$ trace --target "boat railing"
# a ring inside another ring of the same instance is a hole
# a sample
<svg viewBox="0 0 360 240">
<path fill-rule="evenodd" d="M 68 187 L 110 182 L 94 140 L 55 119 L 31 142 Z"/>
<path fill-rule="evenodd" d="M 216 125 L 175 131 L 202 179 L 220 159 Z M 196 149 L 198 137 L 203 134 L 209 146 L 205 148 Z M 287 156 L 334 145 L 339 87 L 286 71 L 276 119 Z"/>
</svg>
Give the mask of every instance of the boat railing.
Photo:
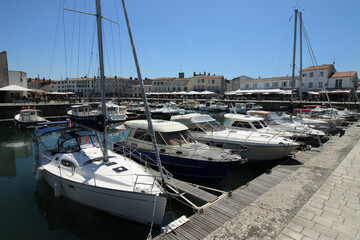
<svg viewBox="0 0 360 240">
<path fill-rule="evenodd" d="M 241 149 L 237 152 L 244 152 L 249 150 L 250 148 L 247 146 L 243 144 L 239 143 L 237 143 L 237 145 L 241 145 Z M 234 133 L 231 131 L 229 131 L 229 132 L 225 139 L 226 140 L 223 145 L 222 148 L 225 148 L 226 142 L 232 141 L 231 140 L 230 135 Z"/>
<path fill-rule="evenodd" d="M 151 169 L 155 169 L 159 166 L 158 165 L 155 160 L 147 155 L 143 154 L 140 152 L 135 148 L 130 147 L 126 147 L 123 145 L 119 145 L 113 150 L 116 152 L 120 151 L 123 155 L 125 157 L 127 157 L 131 159 L 134 159 L 146 168 L 146 170 Z M 172 174 L 163 167 L 162 166 L 162 170 L 164 174 L 164 176 L 171 177 L 172 177 Z"/>
<path fill-rule="evenodd" d="M 75 166 L 62 166 L 60 161 L 56 162 L 51 161 L 51 158 L 47 156 L 42 154 L 42 158 L 40 164 L 42 166 L 47 164 L 51 164 L 59 169 L 59 177 L 64 178 L 72 176 L 76 173 L 82 176 L 88 184 L 93 184 L 94 186 L 98 186 L 98 180 L 99 180 L 96 176 L 96 168 L 90 169 L 79 169 Z M 149 191 L 151 192 L 156 184 L 161 181 L 161 175 L 154 175 L 153 172 L 147 171 L 150 174 L 135 174 L 136 176 L 134 183 L 133 191 L 136 191 L 140 185 L 147 186 L 151 186 Z M 167 177 L 172 177 L 171 174 L 164 169 L 166 171 Z M 141 187 L 139 191 L 143 191 L 145 189 Z M 149 177 L 153 179 L 152 181 L 148 181 Z M 128 175 L 124 175 L 124 177 L 128 177 Z M 120 176 L 115 174 L 114 174 L 114 176 Z M 141 181 L 145 179 L 145 181 Z"/>
</svg>

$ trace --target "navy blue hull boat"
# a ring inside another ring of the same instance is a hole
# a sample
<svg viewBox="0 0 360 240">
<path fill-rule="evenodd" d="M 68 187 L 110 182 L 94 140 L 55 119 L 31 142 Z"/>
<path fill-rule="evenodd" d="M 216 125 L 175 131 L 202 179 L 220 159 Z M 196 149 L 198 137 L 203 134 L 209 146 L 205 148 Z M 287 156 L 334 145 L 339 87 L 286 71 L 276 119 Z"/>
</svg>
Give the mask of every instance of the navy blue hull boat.
<svg viewBox="0 0 360 240">
<path fill-rule="evenodd" d="M 235 165 L 242 161 L 241 157 L 226 150 L 221 148 L 208 146 L 208 145 L 196 142 L 189 133 L 186 126 L 179 123 L 161 120 L 153 120 L 153 125 L 155 132 L 155 136 L 158 146 L 161 163 L 175 178 L 208 182 L 214 182 L 221 181 L 230 169 Z M 147 132 L 147 122 L 144 120 L 125 121 L 125 127 L 131 129 L 126 140 L 120 142 L 114 143 L 113 150 L 118 153 L 122 154 L 142 164 L 144 164 L 156 169 L 159 167 L 151 160 L 156 158 L 151 141 L 151 137 Z"/>
</svg>

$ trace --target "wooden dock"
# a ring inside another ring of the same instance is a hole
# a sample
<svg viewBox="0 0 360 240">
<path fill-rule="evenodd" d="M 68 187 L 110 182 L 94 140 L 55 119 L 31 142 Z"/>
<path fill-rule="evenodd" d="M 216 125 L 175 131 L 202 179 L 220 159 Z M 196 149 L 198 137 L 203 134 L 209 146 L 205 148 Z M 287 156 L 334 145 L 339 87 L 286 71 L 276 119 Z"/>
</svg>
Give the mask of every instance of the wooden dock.
<svg viewBox="0 0 360 240">
<path fill-rule="evenodd" d="M 305 151 L 300 151 L 292 158 L 285 161 L 271 169 L 271 171 L 263 174 L 251 181 L 246 185 L 240 187 L 232 191 L 230 195 L 222 198 L 205 207 L 202 211 L 189 217 L 188 217 L 190 221 L 169 233 L 164 233 L 157 236 L 153 239 L 169 240 L 186 239 L 190 240 L 195 239 L 203 239 L 219 227 L 223 226 L 223 224 L 237 216 L 243 208 L 250 205 L 255 200 L 275 186 L 299 168 L 306 162 L 318 155 L 324 150 L 326 145 L 334 142 L 338 138 L 337 136 L 329 140 L 325 145 Z"/>
</svg>

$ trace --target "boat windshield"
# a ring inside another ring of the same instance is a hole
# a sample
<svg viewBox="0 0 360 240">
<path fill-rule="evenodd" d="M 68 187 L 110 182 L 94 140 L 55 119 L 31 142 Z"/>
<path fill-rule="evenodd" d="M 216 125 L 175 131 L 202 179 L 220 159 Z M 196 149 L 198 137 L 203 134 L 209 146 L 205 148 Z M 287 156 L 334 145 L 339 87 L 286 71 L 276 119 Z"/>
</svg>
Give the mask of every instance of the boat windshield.
<svg viewBox="0 0 360 240">
<path fill-rule="evenodd" d="M 64 153 L 68 153 L 80 151 L 82 149 L 93 147 L 99 147 L 99 143 L 97 137 L 94 135 L 81 135 L 83 136 L 79 136 L 72 138 L 68 138 L 59 140 L 58 146 L 58 151 Z"/>
<path fill-rule="evenodd" d="M 213 120 L 214 121 L 204 122 L 197 123 L 197 124 L 203 131 L 208 132 L 212 132 L 225 130 L 225 127 L 224 127 L 219 123 L 217 121 Z"/>
<path fill-rule="evenodd" d="M 259 123 L 265 128 L 269 126 L 264 122 L 266 121 L 259 121 Z"/>
<path fill-rule="evenodd" d="M 189 130 L 183 130 L 185 131 L 171 132 L 164 132 L 160 133 L 163 138 L 168 145 L 180 145 L 180 146 L 184 144 L 194 143 L 196 142 L 193 137 L 192 137 L 188 131 Z"/>
</svg>

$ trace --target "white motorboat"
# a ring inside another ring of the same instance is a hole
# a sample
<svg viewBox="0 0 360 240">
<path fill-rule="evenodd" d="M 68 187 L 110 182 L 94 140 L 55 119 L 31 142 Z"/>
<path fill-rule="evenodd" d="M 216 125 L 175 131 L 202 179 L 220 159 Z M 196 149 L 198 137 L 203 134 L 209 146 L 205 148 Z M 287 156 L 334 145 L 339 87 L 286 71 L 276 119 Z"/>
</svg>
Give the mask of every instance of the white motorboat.
<svg viewBox="0 0 360 240">
<path fill-rule="evenodd" d="M 229 109 L 231 113 L 247 114 L 246 113 L 247 111 L 252 110 L 262 110 L 263 108 L 263 107 L 255 103 L 235 103 L 235 106 Z"/>
<path fill-rule="evenodd" d="M 205 114 L 187 114 L 185 115 L 173 116 L 170 120 L 185 124 L 189 129 L 193 137 L 197 140 L 206 144 L 225 148 L 238 153 L 244 158 L 246 158 L 250 161 L 257 161 L 276 160 L 284 158 L 297 149 L 300 145 L 292 140 L 287 138 L 262 133 L 228 129 L 223 126 L 210 116 Z"/>
<path fill-rule="evenodd" d="M 172 117 L 171 116 L 182 114 L 192 113 L 196 112 L 192 110 L 187 110 L 177 107 L 175 103 L 171 103 L 171 101 L 169 104 L 163 105 L 163 107 L 151 110 L 151 115 L 153 118 L 160 119 L 168 120 Z"/>
<path fill-rule="evenodd" d="M 333 108 L 322 108 L 316 107 L 316 108 L 309 111 L 309 118 L 312 119 L 318 119 L 326 121 L 330 123 L 334 123 L 338 126 L 340 126 L 344 123 L 345 119 L 344 116 L 340 116 L 337 110 Z"/>
<path fill-rule="evenodd" d="M 105 128 L 106 124 L 105 118 L 102 114 L 98 112 L 93 110 L 89 104 L 85 103 L 86 104 L 79 105 L 75 105 L 71 106 L 71 109 L 67 112 L 69 116 L 70 121 L 84 126 L 95 130 L 101 132 L 103 132 Z"/>
<path fill-rule="evenodd" d="M 323 137 L 325 137 L 326 134 L 322 131 L 314 129 L 311 128 L 303 124 L 286 119 L 281 118 L 279 115 L 274 112 L 264 111 L 248 111 L 248 114 L 254 116 L 258 116 L 263 117 L 268 126 L 274 129 L 276 129 L 280 131 L 286 131 L 293 132 L 301 135 L 298 136 L 304 135 L 302 136 L 304 137 L 309 136 L 315 138 L 315 139 Z"/>
<path fill-rule="evenodd" d="M 262 133 L 268 134 L 295 139 L 300 136 L 299 135 L 299 134 L 292 132 L 284 131 L 280 131 L 276 129 L 270 128 L 265 122 L 263 118 L 248 115 L 228 113 L 224 115 L 224 116 L 226 120 L 224 124 L 224 126 L 231 129 L 235 129 L 249 131 L 256 131 Z"/>
<path fill-rule="evenodd" d="M 39 167 L 37 171 L 37 180 L 43 177 L 48 184 L 53 188 L 56 197 L 62 196 L 102 211 L 134 221 L 145 224 L 151 224 L 151 221 L 158 226 L 161 226 L 166 203 L 166 199 L 163 195 L 164 191 L 155 178 L 148 173 L 145 168 L 132 160 L 108 150 L 108 161 L 105 161 L 103 153 L 96 135 L 90 131 L 76 130 L 71 129 L 60 136 L 54 148 L 40 153 L 38 160 Z M 52 132 L 55 128 L 48 128 L 38 131 L 35 142 L 38 152 L 39 148 L 39 142 L 45 143 L 47 141 L 41 141 L 41 137 Z"/>
<path fill-rule="evenodd" d="M 200 105 L 199 110 L 211 112 L 216 112 L 227 111 L 228 107 L 226 104 L 219 102 L 211 100 L 212 101 L 208 101 L 204 103 L 206 104 Z"/>
<path fill-rule="evenodd" d="M 126 106 L 120 106 L 112 102 L 106 102 L 107 114 L 107 118 L 109 122 L 114 122 L 123 121 L 127 120 L 127 116 L 126 114 L 127 110 Z M 97 114 L 101 114 L 102 112 L 102 108 L 101 103 L 96 111 L 95 109 L 95 113 Z"/>
<path fill-rule="evenodd" d="M 313 119 L 308 117 L 308 115 L 304 114 L 300 115 L 296 115 L 292 116 L 292 121 L 299 123 L 316 130 L 319 130 L 325 133 L 326 134 L 330 134 L 336 131 L 336 125 L 334 122 L 330 122 L 319 119 Z M 286 114 L 281 114 L 283 115 L 279 115 L 281 119 L 286 119 L 284 120 L 290 121 L 290 115 Z"/>
<path fill-rule="evenodd" d="M 35 107 L 22 107 L 20 111 L 16 113 L 15 112 L 14 119 L 15 125 L 16 125 L 21 128 L 26 127 L 39 125 L 37 124 L 47 122 L 49 121 L 47 120 L 41 116 L 41 111 L 36 109 Z"/>
<path fill-rule="evenodd" d="M 241 156 L 232 153 L 228 150 L 211 146 L 197 142 L 190 134 L 187 127 L 181 123 L 161 120 L 154 120 L 152 121 L 161 161 L 162 165 L 176 178 L 206 181 L 220 181 L 233 166 L 241 161 Z M 147 120 L 134 120 L 125 122 L 125 127 L 130 131 L 125 141 L 118 142 L 113 145 L 114 151 L 125 155 L 140 163 L 152 166 L 157 169 L 157 165 L 152 163 L 151 159 L 155 159 L 155 154 L 151 138 L 147 131 L 148 125 Z"/>
</svg>

